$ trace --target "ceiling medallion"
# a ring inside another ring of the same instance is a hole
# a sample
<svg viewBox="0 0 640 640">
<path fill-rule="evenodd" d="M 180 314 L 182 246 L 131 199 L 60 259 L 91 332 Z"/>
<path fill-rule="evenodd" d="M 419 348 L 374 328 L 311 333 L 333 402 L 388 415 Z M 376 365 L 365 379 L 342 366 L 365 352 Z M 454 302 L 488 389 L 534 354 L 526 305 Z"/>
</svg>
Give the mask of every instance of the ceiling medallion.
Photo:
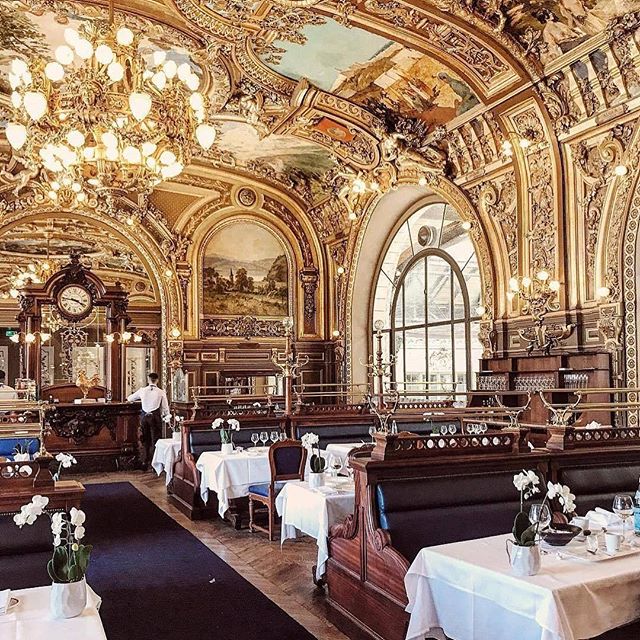
<svg viewBox="0 0 640 640">
<path fill-rule="evenodd" d="M 112 1 L 108 19 L 83 22 L 78 30 L 68 27 L 64 33 L 66 43 L 55 48 L 54 60 L 38 56 L 26 61 L 19 58 L 13 60 L 9 77 L 11 88 L 12 115 L 5 131 L 17 160 L 33 171 L 38 171 L 45 191 L 53 202 L 72 198 L 78 203 L 86 202 L 88 194 L 106 196 L 109 203 L 130 191 L 147 194 L 161 181 L 178 176 L 200 147 L 208 150 L 215 141 L 216 129 L 205 120 L 210 106 L 206 96 L 199 92 L 200 78 L 187 61 L 177 65 L 162 49 L 145 56 L 142 46 L 143 35 L 128 28 L 121 19 L 114 21 Z"/>
</svg>

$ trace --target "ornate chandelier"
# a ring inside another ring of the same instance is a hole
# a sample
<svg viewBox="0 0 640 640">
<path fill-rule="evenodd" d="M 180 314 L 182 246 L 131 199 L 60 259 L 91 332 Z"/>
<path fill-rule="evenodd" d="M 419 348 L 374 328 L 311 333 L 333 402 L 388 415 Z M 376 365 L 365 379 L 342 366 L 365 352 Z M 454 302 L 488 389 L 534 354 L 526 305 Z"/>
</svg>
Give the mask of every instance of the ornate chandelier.
<svg viewBox="0 0 640 640">
<path fill-rule="evenodd" d="M 12 117 L 6 128 L 6 135 L 17 159 L 30 170 L 39 171 L 43 187 L 51 200 L 65 205 L 87 201 L 87 193 L 107 197 L 112 206 L 113 198 L 131 191 L 148 195 L 157 184 L 180 174 L 200 147 L 206 150 L 214 144 L 216 128 L 207 122 L 208 98 L 198 91 L 201 80 L 187 61 L 179 65 L 162 50 L 144 54 L 140 47 L 143 36 L 113 19 L 113 6 L 110 2 L 109 20 L 87 21 L 76 30 L 70 27 L 64 31 L 65 43 L 54 50 L 54 60 L 34 58 L 27 61 L 17 58 L 12 61 L 9 77 L 11 87 Z"/>
</svg>

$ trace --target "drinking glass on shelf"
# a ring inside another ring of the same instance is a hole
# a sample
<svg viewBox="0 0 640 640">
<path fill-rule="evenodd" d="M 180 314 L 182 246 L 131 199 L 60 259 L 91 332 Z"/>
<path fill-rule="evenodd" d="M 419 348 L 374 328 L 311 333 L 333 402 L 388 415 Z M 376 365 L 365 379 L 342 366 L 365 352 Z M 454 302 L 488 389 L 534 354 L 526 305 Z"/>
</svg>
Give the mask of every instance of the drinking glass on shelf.
<svg viewBox="0 0 640 640">
<path fill-rule="evenodd" d="M 277 431 L 271 431 L 270 435 L 270 439 L 273 444 L 275 444 L 279 439 L 279 432 Z"/>
<path fill-rule="evenodd" d="M 543 531 L 551 522 L 551 513 L 547 504 L 534 504 L 530 506 L 529 519 L 532 524 L 538 523 L 538 532 Z"/>
<path fill-rule="evenodd" d="M 251 435 L 251 442 L 253 443 L 254 447 L 256 447 L 260 439 L 260 437 L 258 433 L 257 432 L 253 432 Z"/>
<path fill-rule="evenodd" d="M 266 446 L 266 444 L 269 439 L 268 433 L 266 431 L 262 431 L 260 434 L 260 441 L 262 442 L 263 446 Z"/>
<path fill-rule="evenodd" d="M 372 442 L 372 444 L 375 444 L 375 440 L 374 436 L 376 432 L 376 430 L 375 426 L 370 426 L 368 430 L 368 432 L 371 438 Z"/>
<path fill-rule="evenodd" d="M 353 481 L 354 477 L 354 471 L 351 465 L 351 462 L 349 457 L 347 457 L 344 464 L 344 468 L 346 471 L 350 480 Z"/>
<path fill-rule="evenodd" d="M 613 505 L 613 512 L 621 518 L 622 522 L 622 532 L 623 540 L 625 537 L 625 528 L 627 519 L 633 515 L 633 499 L 631 495 L 619 494 L 614 496 Z"/>
</svg>

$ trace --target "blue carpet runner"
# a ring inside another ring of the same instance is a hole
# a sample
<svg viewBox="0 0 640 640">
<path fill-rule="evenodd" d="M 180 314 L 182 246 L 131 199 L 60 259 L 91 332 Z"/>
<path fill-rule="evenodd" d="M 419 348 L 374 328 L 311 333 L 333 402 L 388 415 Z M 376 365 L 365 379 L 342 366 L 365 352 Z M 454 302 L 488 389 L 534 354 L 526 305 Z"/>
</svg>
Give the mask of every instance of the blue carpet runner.
<svg viewBox="0 0 640 640">
<path fill-rule="evenodd" d="M 87 578 L 90 585 L 103 599 L 101 615 L 108 640 L 314 640 L 313 636 L 197 539 L 127 482 L 86 486 L 83 508 L 87 514 L 86 541 L 95 547 Z M 49 584 L 45 568 L 49 553 L 33 553 L 15 557 L 0 557 L 0 588 L 19 589 Z"/>
</svg>

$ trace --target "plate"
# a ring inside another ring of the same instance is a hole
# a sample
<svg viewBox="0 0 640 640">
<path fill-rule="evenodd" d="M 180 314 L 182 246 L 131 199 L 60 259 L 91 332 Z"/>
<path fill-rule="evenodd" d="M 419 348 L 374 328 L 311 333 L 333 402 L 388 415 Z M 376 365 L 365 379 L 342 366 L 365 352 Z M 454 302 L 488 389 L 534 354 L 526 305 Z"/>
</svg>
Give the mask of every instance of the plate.
<svg viewBox="0 0 640 640">
<path fill-rule="evenodd" d="M 640 553 L 640 547 L 632 546 L 627 542 L 624 545 L 616 554 L 609 554 L 606 550 L 603 540 L 599 539 L 599 549 L 595 555 L 588 552 L 585 543 L 574 540 L 562 547 L 543 544 L 541 548 L 549 553 L 557 555 L 560 559 L 575 560 L 592 563 L 605 561 L 622 558 L 638 554 Z"/>
</svg>

